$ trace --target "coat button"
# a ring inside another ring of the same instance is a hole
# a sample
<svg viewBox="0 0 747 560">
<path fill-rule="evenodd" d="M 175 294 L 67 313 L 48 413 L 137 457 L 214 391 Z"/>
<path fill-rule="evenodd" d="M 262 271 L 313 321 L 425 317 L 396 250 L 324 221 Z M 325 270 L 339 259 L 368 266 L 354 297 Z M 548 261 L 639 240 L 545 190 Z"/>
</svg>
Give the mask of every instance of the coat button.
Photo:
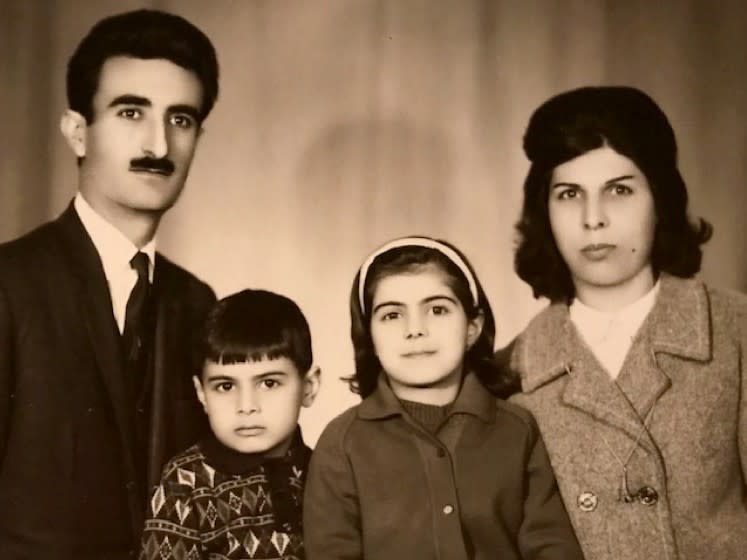
<svg viewBox="0 0 747 560">
<path fill-rule="evenodd" d="M 590 512 L 596 509 L 598 503 L 598 499 L 597 495 L 590 491 L 586 491 L 579 494 L 577 500 L 577 504 L 580 510 L 584 512 Z"/>
<path fill-rule="evenodd" d="M 637 497 L 641 504 L 646 506 L 650 506 L 655 505 L 658 501 L 658 495 L 657 491 L 653 488 L 649 486 L 645 486 L 637 491 Z"/>
<path fill-rule="evenodd" d="M 442 510 L 445 515 L 449 515 L 453 513 L 454 509 L 454 508 L 452 505 L 448 504 L 444 506 Z"/>
<path fill-rule="evenodd" d="M 443 448 L 438 447 L 436 453 L 438 457 L 443 457 L 447 454 L 446 453 Z"/>
</svg>

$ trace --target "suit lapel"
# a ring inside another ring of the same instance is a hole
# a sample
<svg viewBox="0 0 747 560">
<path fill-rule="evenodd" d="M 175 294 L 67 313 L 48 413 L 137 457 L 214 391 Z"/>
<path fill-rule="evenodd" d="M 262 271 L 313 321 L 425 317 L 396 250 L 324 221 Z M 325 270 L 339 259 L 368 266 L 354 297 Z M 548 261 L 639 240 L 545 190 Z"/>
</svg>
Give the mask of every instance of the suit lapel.
<svg viewBox="0 0 747 560">
<path fill-rule="evenodd" d="M 133 459 L 131 453 L 133 446 L 133 437 L 124 373 L 120 336 L 113 317 L 111 299 L 106 278 L 96 249 L 71 204 L 56 222 L 61 234 L 59 238 L 64 248 L 78 291 L 77 298 L 100 375 L 112 406 L 115 420 L 121 436 L 122 446 L 125 451 L 126 465 L 130 472 L 134 471 Z"/>
<path fill-rule="evenodd" d="M 166 264 L 160 255 L 156 254 L 154 277 L 154 293 L 156 300 L 156 319 L 152 363 L 149 374 L 151 376 L 146 383 L 147 391 L 145 397 L 149 400 L 150 416 L 150 437 L 148 442 L 147 479 L 149 487 L 158 483 L 166 453 L 169 430 L 165 420 L 170 417 L 168 409 L 171 399 L 166 398 L 169 393 L 167 382 L 167 364 L 173 350 L 169 347 L 173 337 L 168 334 L 174 332 L 173 323 L 179 320 L 179 310 L 173 297 L 170 297 L 170 292 L 164 272 Z"/>
</svg>

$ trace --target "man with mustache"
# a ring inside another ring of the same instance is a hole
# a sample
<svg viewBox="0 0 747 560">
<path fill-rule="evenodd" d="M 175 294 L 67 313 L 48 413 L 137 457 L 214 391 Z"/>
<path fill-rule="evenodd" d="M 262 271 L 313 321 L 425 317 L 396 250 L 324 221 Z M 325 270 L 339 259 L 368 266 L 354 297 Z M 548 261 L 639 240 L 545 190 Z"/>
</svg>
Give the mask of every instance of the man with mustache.
<svg viewBox="0 0 747 560">
<path fill-rule="evenodd" d="M 189 378 L 200 369 L 192 354 L 204 315 L 216 299 L 210 287 L 156 252 L 155 234 L 162 216 L 176 202 L 184 186 L 203 124 L 218 94 L 218 64 L 212 43 L 201 31 L 181 17 L 157 11 L 141 10 L 108 17 L 95 25 L 70 58 L 67 75 L 68 108 L 61 118 L 61 131 L 79 161 L 78 193 L 60 218 L 0 247 L 0 550 L 5 560 L 36 558 L 118 560 L 131 557 L 137 547 L 148 494 L 167 458 L 196 441 L 206 425 Z"/>
</svg>

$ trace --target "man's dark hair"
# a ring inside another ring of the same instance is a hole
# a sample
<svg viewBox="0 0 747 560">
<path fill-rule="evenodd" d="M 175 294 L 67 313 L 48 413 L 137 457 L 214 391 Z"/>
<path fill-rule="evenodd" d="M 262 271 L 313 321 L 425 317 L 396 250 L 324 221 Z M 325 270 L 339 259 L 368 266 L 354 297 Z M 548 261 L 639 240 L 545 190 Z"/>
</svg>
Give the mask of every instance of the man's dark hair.
<svg viewBox="0 0 747 560">
<path fill-rule="evenodd" d="M 632 87 L 584 87 L 557 95 L 540 106 L 531 117 L 525 134 L 523 148 L 532 165 L 524 182 L 524 198 L 521 217 L 516 227 L 521 239 L 514 259 L 517 274 L 532 287 L 535 297 L 545 296 L 552 301 L 571 301 L 575 291 L 570 272 L 557 247 L 551 230 L 548 209 L 549 188 L 553 171 L 557 166 L 597 148 L 607 146 L 633 161 L 645 176 L 651 188 L 656 214 L 656 227 L 650 262 L 656 275 L 662 271 L 685 279 L 699 272 L 702 256 L 701 245 L 711 237 L 712 229 L 709 223 L 701 219 L 694 224 L 688 220 L 686 186 L 677 166 L 677 147 L 674 132 L 665 114 L 648 95 Z"/>
<path fill-rule="evenodd" d="M 216 53 L 210 40 L 202 31 L 180 16 L 160 11 L 143 9 L 115 15 L 99 21 L 82 40 L 69 60 L 66 79 L 66 87 L 69 107 L 83 116 L 88 124 L 93 123 L 93 99 L 97 90 L 102 66 L 111 57 L 124 56 L 142 59 L 166 59 L 183 68 L 195 73 L 202 85 L 203 100 L 199 115 L 201 123 L 210 112 L 218 95 L 218 79 L 219 71 Z"/>
<path fill-rule="evenodd" d="M 217 302 L 206 318 L 201 343 L 202 364 L 206 361 L 222 364 L 233 364 L 285 357 L 292 361 L 302 376 L 311 368 L 313 360 L 310 330 L 307 321 L 298 306 L 289 298 L 269 291 L 247 289 L 224 298 Z"/>
</svg>

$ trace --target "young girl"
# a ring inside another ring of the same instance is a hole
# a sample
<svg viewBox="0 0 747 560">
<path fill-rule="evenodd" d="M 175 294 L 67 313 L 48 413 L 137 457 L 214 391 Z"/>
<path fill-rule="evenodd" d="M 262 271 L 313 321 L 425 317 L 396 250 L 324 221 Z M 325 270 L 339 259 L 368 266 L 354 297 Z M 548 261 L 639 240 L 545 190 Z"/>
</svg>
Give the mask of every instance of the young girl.
<svg viewBox="0 0 747 560">
<path fill-rule="evenodd" d="M 518 228 L 523 237 L 516 256 L 517 273 L 533 287 L 535 295 L 548 297 L 553 303 L 536 317 L 514 343 L 498 355 L 521 374 L 523 393 L 514 400 L 532 411 L 541 429 L 565 502 L 587 560 L 742 558 L 747 548 L 747 296 L 715 290 L 692 278 L 700 268 L 702 243 L 710 237 L 710 226 L 702 221 L 693 226 L 686 217 L 687 191 L 677 168 L 675 135 L 663 111 L 643 92 L 622 86 L 572 90 L 547 101 L 531 116 L 523 147 L 532 164 L 526 181 L 523 211 Z"/>
<path fill-rule="evenodd" d="M 560 497 L 541 438 L 530 414 L 490 395 L 478 378 L 493 383 L 491 358 L 496 325 L 487 299 L 466 259 L 448 243 L 424 237 L 407 237 L 386 244 L 366 259 L 355 279 L 351 297 L 352 333 L 356 366 L 353 388 L 363 396 L 363 401 L 328 424 L 313 453 L 307 481 L 304 510 L 306 551 L 309 560 L 364 559 L 574 559 L 582 557 Z"/>
</svg>

